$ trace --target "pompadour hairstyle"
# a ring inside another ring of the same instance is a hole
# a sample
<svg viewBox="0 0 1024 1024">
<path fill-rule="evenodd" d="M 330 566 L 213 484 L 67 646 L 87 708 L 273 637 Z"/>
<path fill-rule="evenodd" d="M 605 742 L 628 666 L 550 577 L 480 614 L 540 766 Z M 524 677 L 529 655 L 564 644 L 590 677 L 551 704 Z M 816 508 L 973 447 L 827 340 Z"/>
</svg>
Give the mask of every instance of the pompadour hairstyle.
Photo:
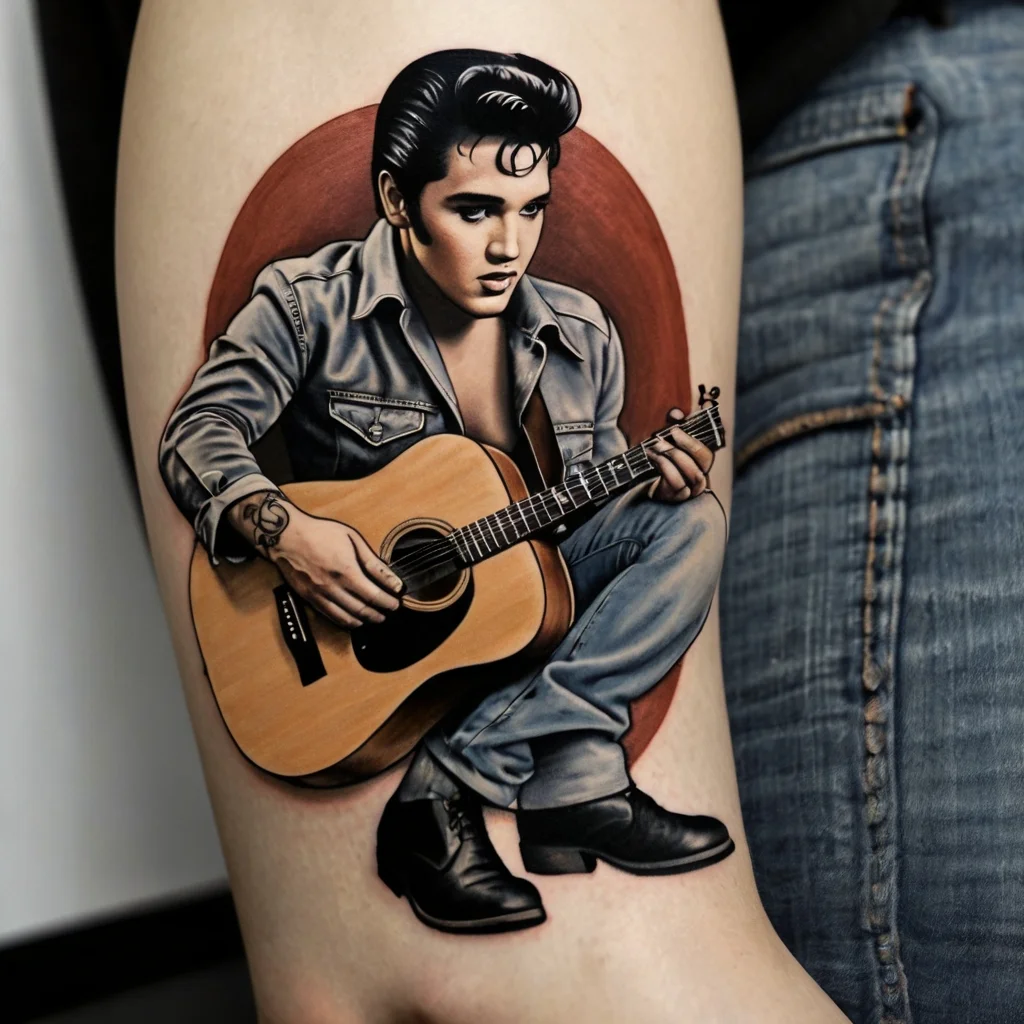
<svg viewBox="0 0 1024 1024">
<path fill-rule="evenodd" d="M 468 138 L 494 136 L 504 139 L 495 159 L 500 172 L 511 175 L 527 175 L 546 152 L 553 170 L 560 157 L 560 138 L 576 124 L 581 109 L 578 89 L 567 75 L 530 56 L 472 49 L 453 49 L 433 53 L 413 61 L 396 76 L 383 96 L 376 116 L 371 172 L 378 215 L 384 214 L 378 186 L 380 172 L 388 170 L 405 199 L 413 229 L 424 244 L 431 242 L 418 208 L 423 187 L 446 176 L 448 154 L 451 146 Z"/>
</svg>

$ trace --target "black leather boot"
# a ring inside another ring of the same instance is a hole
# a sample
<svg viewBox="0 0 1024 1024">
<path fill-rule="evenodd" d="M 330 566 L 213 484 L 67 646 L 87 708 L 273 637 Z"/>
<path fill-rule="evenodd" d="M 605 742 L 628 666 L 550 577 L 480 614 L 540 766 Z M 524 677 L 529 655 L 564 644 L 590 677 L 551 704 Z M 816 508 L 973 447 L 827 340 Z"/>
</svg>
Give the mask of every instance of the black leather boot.
<svg viewBox="0 0 1024 1024">
<path fill-rule="evenodd" d="M 650 797 L 634 787 L 619 794 L 565 807 L 519 812 L 517 817 L 523 861 L 528 871 L 539 875 L 593 872 L 598 858 L 632 874 L 651 875 L 682 873 L 712 864 L 726 857 L 736 848 L 724 824 L 712 817 L 677 814 L 663 809 Z"/>
<path fill-rule="evenodd" d="M 462 788 L 447 798 L 401 801 L 394 796 L 385 807 L 377 833 L 378 875 L 398 897 L 406 896 L 416 916 L 428 926 L 447 932 L 480 934 L 516 930 L 540 924 L 547 918 L 538 891 L 530 882 L 511 875 L 489 840 L 479 800 Z"/>
</svg>

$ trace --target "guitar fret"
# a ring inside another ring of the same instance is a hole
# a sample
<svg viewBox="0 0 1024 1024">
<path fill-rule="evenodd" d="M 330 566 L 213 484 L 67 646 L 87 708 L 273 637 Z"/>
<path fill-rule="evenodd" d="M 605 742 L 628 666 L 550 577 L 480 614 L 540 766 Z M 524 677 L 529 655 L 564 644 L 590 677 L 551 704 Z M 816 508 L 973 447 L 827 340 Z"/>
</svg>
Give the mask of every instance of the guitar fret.
<svg viewBox="0 0 1024 1024">
<path fill-rule="evenodd" d="M 634 475 L 638 475 L 652 468 L 653 465 L 644 446 L 640 446 L 631 450 L 629 454 L 631 460 L 635 460 L 641 463 L 637 468 Z"/>
<path fill-rule="evenodd" d="M 491 545 L 483 528 L 484 520 L 477 520 L 476 527 L 477 532 L 480 536 L 481 543 L 483 544 L 488 555 L 495 553 L 491 549 Z"/>
<path fill-rule="evenodd" d="M 663 428 L 644 441 L 582 472 L 569 473 L 564 481 L 536 494 L 531 495 L 453 532 L 450 537 L 460 558 L 470 564 L 488 557 L 564 518 L 574 511 L 620 492 L 639 478 L 648 477 L 658 469 L 649 452 L 649 446 L 669 436 L 674 426 L 679 426 L 692 436 L 717 448 L 724 445 L 723 432 L 714 419 L 718 407 L 710 407 L 679 423 Z"/>
<path fill-rule="evenodd" d="M 549 491 L 545 491 L 538 495 L 540 502 L 540 510 L 543 514 L 545 521 L 544 525 L 549 525 L 557 518 L 559 511 L 556 504 L 554 512 L 548 502 L 553 500 Z"/>
<path fill-rule="evenodd" d="M 489 516 L 483 519 L 482 522 L 487 525 L 487 527 L 491 534 L 496 549 L 500 549 L 500 544 L 494 532 L 493 526 L 489 520 L 493 517 Z"/>
<path fill-rule="evenodd" d="M 506 528 L 511 531 L 514 543 L 519 540 L 519 532 L 511 513 L 511 509 L 502 510 L 504 524 L 502 528 L 504 534 Z"/>
<path fill-rule="evenodd" d="M 464 545 L 464 529 L 457 529 L 449 536 L 454 540 L 458 554 L 466 564 L 472 563 L 473 559 L 468 547 Z"/>
<path fill-rule="evenodd" d="M 521 507 L 522 502 L 518 502 L 513 506 L 515 510 L 519 512 L 521 519 L 522 517 L 524 527 L 527 534 L 530 532 L 530 528 Z"/>
<path fill-rule="evenodd" d="M 559 510 L 560 514 L 566 511 L 566 503 L 569 503 L 573 509 L 577 506 L 573 500 L 571 494 L 564 483 L 552 488 L 552 492 Z"/>
<path fill-rule="evenodd" d="M 494 522 L 498 529 L 501 533 L 503 542 L 507 547 L 509 544 L 508 537 L 502 524 L 500 512 L 493 514 Z"/>
<path fill-rule="evenodd" d="M 520 533 L 519 528 L 513 517 L 514 506 L 510 506 L 506 511 L 506 516 L 505 516 L 507 525 L 511 530 L 516 541 L 520 540 Z"/>
<path fill-rule="evenodd" d="M 541 522 L 535 506 L 533 497 L 531 496 L 525 502 L 527 510 L 532 514 L 536 522 L 536 528 L 540 528 L 543 524 Z"/>
<path fill-rule="evenodd" d="M 522 505 L 523 519 L 528 525 L 529 522 L 528 515 L 532 515 L 536 521 L 536 525 L 528 527 L 532 533 L 541 523 L 537 516 L 537 512 L 534 511 L 534 499 L 530 498 L 524 498 L 520 504 Z"/>
</svg>

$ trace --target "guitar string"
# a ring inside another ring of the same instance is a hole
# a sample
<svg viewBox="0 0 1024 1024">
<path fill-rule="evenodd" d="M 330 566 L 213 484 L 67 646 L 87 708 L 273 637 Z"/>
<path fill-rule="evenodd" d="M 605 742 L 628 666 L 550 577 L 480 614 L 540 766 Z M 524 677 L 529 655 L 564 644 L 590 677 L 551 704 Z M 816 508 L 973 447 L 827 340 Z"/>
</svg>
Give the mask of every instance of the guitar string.
<svg viewBox="0 0 1024 1024">
<path fill-rule="evenodd" d="M 638 479 L 655 467 L 647 455 L 648 448 L 668 435 L 676 425 L 685 428 L 693 422 L 708 418 L 708 411 L 704 410 L 687 419 L 664 428 L 648 439 L 582 474 L 576 474 L 590 501 L 590 492 L 593 486 L 601 486 L 609 493 L 608 484 L 600 477 L 600 471 L 618 459 L 625 461 L 632 473 L 630 482 Z M 505 512 L 519 542 L 518 532 L 512 523 L 510 509 L 517 508 L 529 532 L 551 524 L 541 524 L 538 508 L 546 514 L 550 511 L 547 503 L 554 502 L 560 516 L 568 513 L 554 496 L 554 486 L 472 522 L 458 530 L 469 530 L 467 537 L 479 550 L 480 546 L 473 535 L 471 527 L 477 528 L 485 549 L 490 548 L 481 524 L 493 519 L 507 543 L 507 539 L 499 517 Z M 452 553 L 461 554 L 452 534 L 429 543 L 409 555 L 390 564 L 391 568 L 400 574 L 420 574 L 449 561 Z M 705 443 L 720 438 L 720 432 L 710 423 L 701 429 L 687 432 L 694 438 Z M 633 472 L 628 459 L 642 454 L 647 465 L 638 472 Z M 531 529 L 523 512 L 530 514 L 537 520 L 537 527 Z M 619 485 L 613 468 L 613 486 Z M 566 487 L 573 481 L 566 481 L 557 486 Z M 492 535 L 497 539 L 492 526 L 487 523 Z"/>
<path fill-rule="evenodd" d="M 550 524 L 541 524 L 537 504 L 539 499 L 541 511 L 548 512 L 547 502 L 554 501 L 560 516 L 568 513 L 553 495 L 554 487 L 546 490 L 457 529 L 464 543 L 468 538 L 479 551 L 480 546 L 469 527 L 477 527 L 486 550 L 489 546 L 481 524 L 492 518 L 508 543 L 500 519 L 501 513 L 507 513 L 507 520 L 519 542 L 518 530 L 511 518 L 510 508 L 518 509 L 529 534 Z M 456 539 L 451 534 L 427 544 L 404 558 L 391 563 L 391 568 L 400 573 L 418 575 L 449 562 L 453 553 L 461 557 Z M 600 471 L 618 458 L 628 462 L 629 457 L 643 454 L 647 465 L 631 477 L 631 482 L 638 479 L 655 467 L 646 454 L 648 447 L 671 432 L 675 426 L 686 427 L 693 421 L 709 415 L 705 410 L 684 421 L 664 428 L 648 439 L 582 474 L 576 475 L 583 486 L 589 501 L 591 488 L 598 484 L 610 495 L 609 487 L 600 476 Z M 712 423 L 701 430 L 690 432 L 690 436 L 704 442 L 717 439 L 720 435 Z M 537 521 L 537 527 L 530 527 L 524 512 L 531 514 Z M 614 486 L 619 486 L 613 469 Z M 558 486 L 567 487 L 571 481 L 567 481 Z M 499 552 L 487 551 L 488 556 Z M 468 529 L 468 534 L 460 534 Z"/>
<path fill-rule="evenodd" d="M 497 526 L 507 546 L 507 536 L 500 517 L 505 512 L 507 524 L 512 527 L 517 543 L 533 533 L 550 525 L 553 519 L 546 523 L 541 522 L 539 511 L 549 514 L 552 508 L 561 516 L 569 514 L 580 506 L 567 510 L 553 496 L 553 487 L 459 528 L 458 532 L 466 550 L 472 554 L 469 544 L 486 553 L 484 557 L 490 557 L 500 552 L 490 550 L 491 546 L 483 529 L 485 523 L 493 538 L 497 541 L 491 521 Z M 390 567 L 404 576 L 420 575 L 450 562 L 453 554 L 463 557 L 454 534 L 449 534 L 392 563 Z M 646 456 L 647 447 L 656 439 L 652 438 L 584 474 L 577 475 L 587 495 L 587 500 L 591 500 L 590 489 L 598 484 L 605 489 L 605 496 L 611 493 L 606 482 L 600 476 L 597 470 L 620 458 L 628 463 L 628 457 L 643 454 L 647 465 L 631 476 L 629 483 L 641 479 L 655 467 Z M 508 509 L 517 508 L 528 532 L 521 537 Z M 531 527 L 526 517 L 531 514 L 537 522 L 537 526 Z M 712 440 L 716 434 L 713 430 L 706 432 L 706 440 Z M 613 487 L 620 486 L 613 469 Z M 473 532 L 473 526 L 480 535 L 481 546 Z M 690 436 L 705 440 L 694 431 Z M 568 487 L 570 481 L 557 486 Z"/>
</svg>

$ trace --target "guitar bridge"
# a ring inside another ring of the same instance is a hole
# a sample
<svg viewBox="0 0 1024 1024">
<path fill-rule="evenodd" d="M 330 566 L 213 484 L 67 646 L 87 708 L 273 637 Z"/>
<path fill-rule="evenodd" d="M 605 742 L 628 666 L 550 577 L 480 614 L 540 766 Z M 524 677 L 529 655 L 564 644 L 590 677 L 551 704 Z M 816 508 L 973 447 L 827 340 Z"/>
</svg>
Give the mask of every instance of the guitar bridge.
<svg viewBox="0 0 1024 1024">
<path fill-rule="evenodd" d="M 302 685 L 306 686 L 326 676 L 326 670 L 315 638 L 310 628 L 304 605 L 298 597 L 285 583 L 273 590 L 282 635 L 297 667 Z"/>
</svg>

